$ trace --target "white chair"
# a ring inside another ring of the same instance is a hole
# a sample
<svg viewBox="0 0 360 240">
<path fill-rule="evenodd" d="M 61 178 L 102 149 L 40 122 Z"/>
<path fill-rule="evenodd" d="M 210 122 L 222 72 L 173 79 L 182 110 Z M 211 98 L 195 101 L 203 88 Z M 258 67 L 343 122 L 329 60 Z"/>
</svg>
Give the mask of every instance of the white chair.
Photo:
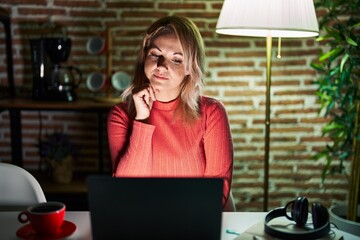
<svg viewBox="0 0 360 240">
<path fill-rule="evenodd" d="M 228 200 L 223 210 L 223 212 L 236 212 L 236 208 L 233 197 L 232 191 L 230 191 L 229 195 Z"/>
<path fill-rule="evenodd" d="M 40 185 L 36 179 L 29 172 L 22 168 L 12 164 L 4 163 L 0 163 L 0 211 L 18 211 L 26 209 L 29 206 L 33 204 L 43 202 L 47 202 L 43 191 Z"/>
</svg>

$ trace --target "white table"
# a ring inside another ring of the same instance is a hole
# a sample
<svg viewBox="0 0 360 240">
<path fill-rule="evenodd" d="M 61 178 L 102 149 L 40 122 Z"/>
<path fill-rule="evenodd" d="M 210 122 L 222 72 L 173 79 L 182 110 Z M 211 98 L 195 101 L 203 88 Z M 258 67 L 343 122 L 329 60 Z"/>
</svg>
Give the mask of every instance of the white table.
<svg viewBox="0 0 360 240">
<path fill-rule="evenodd" d="M 232 234 L 226 233 L 227 230 L 239 234 L 243 232 L 248 228 L 258 222 L 263 220 L 266 214 L 261 212 L 238 212 L 234 213 L 223 213 L 222 221 L 221 240 L 228 240 L 236 238 L 238 236 L 236 234 Z M 68 211 L 66 214 L 66 220 L 73 222 L 77 227 L 76 231 L 69 237 L 65 239 L 87 240 L 91 239 L 91 230 L 90 217 L 89 212 L 85 211 Z M 0 212 L 0 239 L 8 240 L 17 239 L 16 232 L 22 225 L 17 219 L 18 212 Z M 343 233 L 345 240 L 360 240 L 360 238 L 353 235 L 347 233 Z"/>
</svg>

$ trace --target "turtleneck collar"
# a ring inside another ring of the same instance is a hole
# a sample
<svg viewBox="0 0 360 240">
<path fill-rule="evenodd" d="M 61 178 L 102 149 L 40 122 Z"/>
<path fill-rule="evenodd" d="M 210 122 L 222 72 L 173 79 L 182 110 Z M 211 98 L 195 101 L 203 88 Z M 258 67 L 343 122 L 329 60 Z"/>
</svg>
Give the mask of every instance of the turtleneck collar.
<svg viewBox="0 0 360 240">
<path fill-rule="evenodd" d="M 153 108 L 161 110 L 175 110 L 177 107 L 180 101 L 180 99 L 179 97 L 171 101 L 167 102 L 155 101 L 153 104 Z"/>
</svg>

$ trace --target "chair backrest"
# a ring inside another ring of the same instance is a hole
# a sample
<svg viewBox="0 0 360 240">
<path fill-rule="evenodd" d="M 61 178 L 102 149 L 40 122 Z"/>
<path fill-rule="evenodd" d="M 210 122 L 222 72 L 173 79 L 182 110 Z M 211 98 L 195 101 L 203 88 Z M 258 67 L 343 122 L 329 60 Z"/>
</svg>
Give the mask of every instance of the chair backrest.
<svg viewBox="0 0 360 240">
<path fill-rule="evenodd" d="M 43 191 L 40 185 L 36 179 L 29 172 L 22 168 L 12 164 L 0 163 L 0 211 L 11 211 L 22 210 L 33 204 L 43 202 L 47 202 Z"/>
<path fill-rule="evenodd" d="M 229 194 L 228 200 L 223 210 L 223 212 L 236 212 L 236 208 L 232 192 L 231 190 Z"/>
</svg>

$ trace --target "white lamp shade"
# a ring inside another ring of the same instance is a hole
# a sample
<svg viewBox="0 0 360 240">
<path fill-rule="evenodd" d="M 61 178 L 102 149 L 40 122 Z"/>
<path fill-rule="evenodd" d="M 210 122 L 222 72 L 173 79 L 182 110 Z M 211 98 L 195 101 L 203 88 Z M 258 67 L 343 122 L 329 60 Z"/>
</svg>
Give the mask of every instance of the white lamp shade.
<svg viewBox="0 0 360 240">
<path fill-rule="evenodd" d="M 276 37 L 290 38 L 311 37 L 316 37 L 319 33 L 319 29 L 314 6 L 313 0 L 224 0 L 221 12 L 216 27 L 216 33 L 242 36 L 265 37 L 269 36 Z"/>
</svg>

